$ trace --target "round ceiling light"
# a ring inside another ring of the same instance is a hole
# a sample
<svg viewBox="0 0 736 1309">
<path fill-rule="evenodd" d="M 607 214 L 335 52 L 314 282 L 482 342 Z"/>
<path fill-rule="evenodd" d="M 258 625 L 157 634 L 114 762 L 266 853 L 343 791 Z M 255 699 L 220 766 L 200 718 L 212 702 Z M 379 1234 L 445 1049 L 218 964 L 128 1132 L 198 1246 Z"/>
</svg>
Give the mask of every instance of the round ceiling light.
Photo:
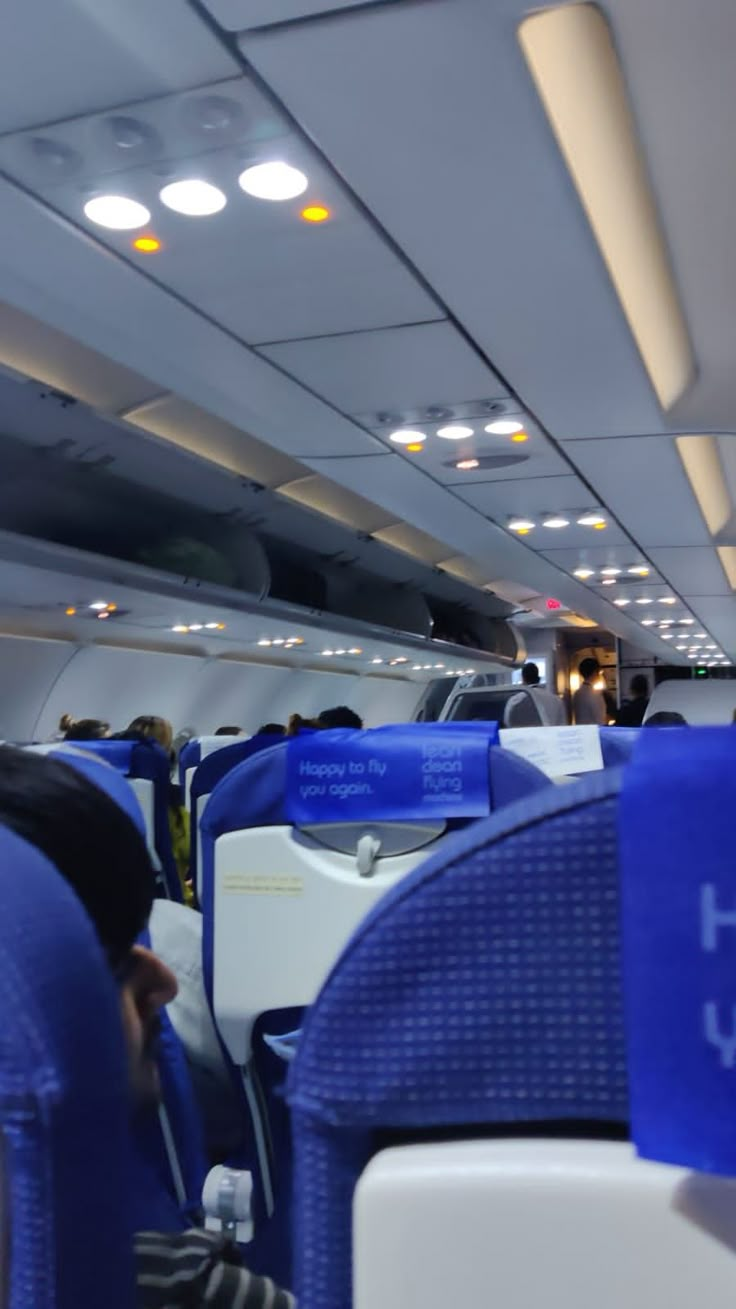
<svg viewBox="0 0 736 1309">
<path fill-rule="evenodd" d="M 129 197 L 116 195 L 101 195 L 90 199 L 84 206 L 84 214 L 91 222 L 112 230 L 133 230 L 144 226 L 150 222 L 151 214 L 144 205 Z"/>
<path fill-rule="evenodd" d="M 583 526 L 598 527 L 605 524 L 605 518 L 601 514 L 594 512 L 587 513 L 577 519 L 577 524 Z"/>
<path fill-rule="evenodd" d="M 569 520 L 559 515 L 555 515 L 542 520 L 542 527 L 553 529 L 561 529 L 569 526 Z"/>
<path fill-rule="evenodd" d="M 186 216 L 210 216 L 222 210 L 227 202 L 227 197 L 221 189 L 201 179 L 181 179 L 168 184 L 160 190 L 160 200 L 169 209 Z"/>
<path fill-rule="evenodd" d="M 459 424 L 450 424 L 437 429 L 436 435 L 441 438 L 449 440 L 460 440 L 472 436 L 474 431 L 472 427 Z"/>
<path fill-rule="evenodd" d="M 518 533 L 525 534 L 535 527 L 535 523 L 531 520 L 521 518 L 510 520 L 508 526 L 510 530 Z"/>
<path fill-rule="evenodd" d="M 238 179 L 241 189 L 255 198 L 273 201 L 283 201 L 295 198 L 306 190 L 308 183 L 306 175 L 300 170 L 282 161 L 272 161 L 250 167 L 243 171 Z"/>
<path fill-rule="evenodd" d="M 582 567 L 574 570 L 573 576 L 581 580 L 585 580 L 593 576 L 594 570 L 589 568 Z"/>
<path fill-rule="evenodd" d="M 478 459 L 467 459 L 458 461 L 455 466 L 457 470 L 465 471 L 477 469 L 480 465 Z"/>
<path fill-rule="evenodd" d="M 422 443 L 426 441 L 426 434 L 420 431 L 409 429 L 399 429 L 389 434 L 389 440 L 396 444 L 409 446 Z"/>
<path fill-rule="evenodd" d="M 512 436 L 524 430 L 523 423 L 516 420 L 504 419 L 500 419 L 491 422 L 485 426 L 484 431 L 489 434 L 505 436 L 504 435 Z"/>
</svg>

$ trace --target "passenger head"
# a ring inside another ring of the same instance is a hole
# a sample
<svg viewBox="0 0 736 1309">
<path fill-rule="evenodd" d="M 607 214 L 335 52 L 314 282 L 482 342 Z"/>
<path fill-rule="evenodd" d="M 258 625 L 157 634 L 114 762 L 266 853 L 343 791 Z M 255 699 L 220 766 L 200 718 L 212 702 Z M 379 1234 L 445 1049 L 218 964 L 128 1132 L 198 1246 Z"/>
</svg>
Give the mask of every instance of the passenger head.
<svg viewBox="0 0 736 1309">
<path fill-rule="evenodd" d="M 286 734 L 286 728 L 283 724 L 275 723 L 267 723 L 259 726 L 257 733 L 259 735 L 268 734 L 266 735 L 285 736 Z"/>
<path fill-rule="evenodd" d="M 167 755 L 171 753 L 173 741 L 173 727 L 166 719 L 160 717 L 143 715 L 136 718 L 128 725 L 127 733 L 133 733 L 142 738 L 155 740 L 166 751 Z"/>
<path fill-rule="evenodd" d="M 215 736 L 239 736 L 242 730 L 240 727 L 234 726 L 220 726 L 214 733 Z"/>
<path fill-rule="evenodd" d="M 159 1009 L 176 995 L 176 979 L 154 953 L 135 943 L 146 924 L 154 896 L 154 875 L 144 838 L 129 818 L 110 797 L 70 766 L 54 757 L 2 746 L 0 750 L 0 823 L 36 847 L 55 865 L 74 891 L 88 913 L 119 987 L 123 1025 L 128 1046 L 132 1088 L 137 1099 L 149 1099 L 159 1094 L 155 1059 Z"/>
<path fill-rule="evenodd" d="M 649 686 L 647 678 L 642 674 L 636 674 L 632 679 L 630 685 L 630 693 L 633 698 L 640 698 L 647 697 L 649 693 Z"/>
<path fill-rule="evenodd" d="M 59 729 L 64 735 L 65 741 L 89 741 L 107 738 L 110 734 L 110 724 L 101 720 L 91 719 L 84 719 L 76 720 L 65 714 L 60 720 Z"/>
<path fill-rule="evenodd" d="M 313 730 L 320 730 L 323 726 L 322 722 L 318 719 L 307 719 L 303 718 L 298 714 L 292 714 L 289 718 L 285 735 L 288 737 L 293 737 L 299 735 L 304 729 Z"/>
<path fill-rule="evenodd" d="M 675 711 L 659 711 L 647 719 L 644 725 L 647 727 L 655 727 L 678 726 L 688 725 L 686 720 L 683 715 Z"/>
<path fill-rule="evenodd" d="M 348 707 L 343 705 L 322 711 L 319 715 L 318 720 L 319 726 L 324 729 L 348 728 L 363 729 L 363 720 L 352 710 Z"/>
<path fill-rule="evenodd" d="M 588 683 L 597 678 L 600 672 L 600 666 L 595 658 L 589 657 L 581 661 L 579 667 L 579 671 L 582 681 Z"/>
<path fill-rule="evenodd" d="M 540 684 L 540 678 L 538 666 L 532 662 L 528 662 L 523 666 L 521 675 L 524 685 L 532 686 Z"/>
</svg>

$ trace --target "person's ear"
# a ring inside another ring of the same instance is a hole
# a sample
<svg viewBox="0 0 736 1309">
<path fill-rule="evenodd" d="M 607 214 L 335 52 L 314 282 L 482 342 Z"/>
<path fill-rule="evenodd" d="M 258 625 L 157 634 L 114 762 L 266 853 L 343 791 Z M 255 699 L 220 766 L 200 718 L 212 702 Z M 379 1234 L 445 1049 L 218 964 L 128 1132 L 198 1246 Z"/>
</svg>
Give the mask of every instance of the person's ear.
<svg viewBox="0 0 736 1309">
<path fill-rule="evenodd" d="M 128 986 L 139 1013 L 145 1017 L 149 1017 L 170 1002 L 177 994 L 178 986 L 175 976 L 162 959 L 147 947 L 136 945 L 132 949 L 133 964 L 128 981 Z"/>
</svg>

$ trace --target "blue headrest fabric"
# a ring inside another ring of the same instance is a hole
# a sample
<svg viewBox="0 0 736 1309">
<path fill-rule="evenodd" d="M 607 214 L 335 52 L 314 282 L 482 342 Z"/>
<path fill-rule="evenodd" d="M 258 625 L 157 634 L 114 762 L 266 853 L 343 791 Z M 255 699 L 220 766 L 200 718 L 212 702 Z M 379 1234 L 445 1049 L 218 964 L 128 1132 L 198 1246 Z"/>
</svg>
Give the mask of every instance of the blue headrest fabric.
<svg viewBox="0 0 736 1309">
<path fill-rule="evenodd" d="M 0 1007 L 0 1131 L 9 1247 L 8 1306 L 17 1309 L 98 1309 L 102 1289 L 106 1309 L 130 1309 L 136 1303 L 132 1240 L 133 1235 L 129 1135 L 128 1075 L 116 988 L 91 925 L 70 886 L 36 850 L 3 828 L 0 832 Z"/>
<path fill-rule="evenodd" d="M 171 787 L 168 758 L 160 745 L 152 740 L 130 741 L 98 740 L 84 743 L 84 750 L 96 755 L 127 777 L 153 781 L 154 787 L 154 845 L 160 861 L 169 897 L 180 902 L 184 898 L 173 854 L 169 824 L 168 810 Z"/>
<path fill-rule="evenodd" d="M 295 1152 L 296 1292 L 303 1309 L 338 1309 L 350 1302 L 352 1193 L 359 1174 L 376 1148 L 380 1131 L 575 1119 L 626 1122 L 628 1103 L 620 972 L 616 820 L 621 771 L 607 769 L 561 788 L 551 786 L 450 837 L 438 853 L 386 894 L 356 932 L 307 1016 L 289 1082 Z"/>
<path fill-rule="evenodd" d="M 637 728 L 615 727 L 600 727 L 599 735 L 604 766 L 606 768 L 626 765 L 631 758 L 641 729 Z"/>
<path fill-rule="evenodd" d="M 217 785 L 234 767 L 262 750 L 283 744 L 282 739 L 275 735 L 263 734 L 236 741 L 206 756 L 196 768 L 191 784 L 190 795 L 192 799 L 211 794 Z"/>
<path fill-rule="evenodd" d="M 140 832 L 145 836 L 145 823 L 142 811 L 136 795 L 120 771 L 106 763 L 101 757 L 91 757 L 84 752 L 84 745 L 71 747 L 61 743 L 58 748 L 48 752 L 51 756 L 69 765 L 106 793 L 128 816 Z"/>
</svg>

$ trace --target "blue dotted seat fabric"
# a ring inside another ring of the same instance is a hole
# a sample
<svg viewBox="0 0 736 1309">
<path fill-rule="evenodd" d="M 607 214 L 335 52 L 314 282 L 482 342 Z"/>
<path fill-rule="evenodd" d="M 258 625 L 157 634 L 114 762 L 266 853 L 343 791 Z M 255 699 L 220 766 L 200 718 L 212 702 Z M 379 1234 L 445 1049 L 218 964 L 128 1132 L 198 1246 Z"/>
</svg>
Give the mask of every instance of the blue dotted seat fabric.
<svg viewBox="0 0 736 1309">
<path fill-rule="evenodd" d="M 351 1202 L 357 1178 L 386 1132 L 580 1119 L 626 1124 L 628 1103 L 620 970 L 617 813 L 621 771 L 612 769 L 531 796 L 453 836 L 438 853 L 386 895 L 353 937 L 306 1018 L 289 1088 L 294 1144 L 294 1238 L 297 1292 L 302 1309 L 345 1309 L 351 1298 Z"/>
<path fill-rule="evenodd" d="M 100 1309 L 132 1309 L 136 1302 L 132 1242 L 132 1180 L 130 1155 L 128 1074 L 116 987 L 91 925 L 70 886 L 36 850 L 4 829 L 0 829 L 0 1122 L 4 1225 L 0 1255 L 3 1274 L 2 1298 L 6 1309 Z"/>
</svg>

